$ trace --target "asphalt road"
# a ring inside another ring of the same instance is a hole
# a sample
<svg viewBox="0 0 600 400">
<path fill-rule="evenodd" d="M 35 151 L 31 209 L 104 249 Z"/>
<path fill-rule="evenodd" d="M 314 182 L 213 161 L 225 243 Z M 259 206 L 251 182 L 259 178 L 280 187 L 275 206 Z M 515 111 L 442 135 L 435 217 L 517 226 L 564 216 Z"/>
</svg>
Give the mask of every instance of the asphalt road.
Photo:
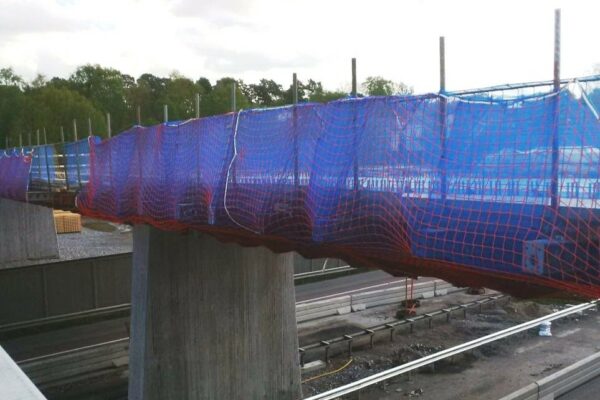
<svg viewBox="0 0 600 400">
<path fill-rule="evenodd" d="M 366 291 L 383 289 L 390 286 L 394 286 L 404 282 L 404 278 L 398 278 L 379 270 L 376 270 L 367 272 L 340 277 L 338 278 L 304 284 L 296 286 L 296 302 L 315 301 L 313 300 L 324 299 L 362 291 Z"/>
<path fill-rule="evenodd" d="M 88 324 L 69 327 L 7 340 L 0 343 L 9 354 L 17 361 L 39 356 L 127 337 L 129 333 L 129 318 L 117 318 Z M 302 302 L 339 296 L 345 294 L 381 289 L 403 283 L 403 278 L 396 278 L 384 272 L 376 270 L 327 280 L 300 285 L 296 286 L 296 296 L 297 302 Z"/>
</svg>

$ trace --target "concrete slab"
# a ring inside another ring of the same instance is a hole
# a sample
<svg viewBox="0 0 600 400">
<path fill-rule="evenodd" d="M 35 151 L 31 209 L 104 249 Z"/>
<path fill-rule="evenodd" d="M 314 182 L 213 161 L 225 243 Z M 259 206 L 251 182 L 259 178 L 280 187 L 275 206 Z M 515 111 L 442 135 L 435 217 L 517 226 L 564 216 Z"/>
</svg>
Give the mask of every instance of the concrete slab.
<svg viewBox="0 0 600 400">
<path fill-rule="evenodd" d="M 0 345 L 0 399 L 5 400 L 45 400 L 46 398 L 42 394 L 16 364 L 4 350 Z"/>
</svg>

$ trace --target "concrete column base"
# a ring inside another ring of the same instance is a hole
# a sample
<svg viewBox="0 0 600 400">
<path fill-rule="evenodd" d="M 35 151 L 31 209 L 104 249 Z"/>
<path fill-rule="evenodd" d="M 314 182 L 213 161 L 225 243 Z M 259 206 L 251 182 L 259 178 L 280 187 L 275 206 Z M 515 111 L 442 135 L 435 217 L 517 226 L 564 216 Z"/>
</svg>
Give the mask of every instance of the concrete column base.
<svg viewBox="0 0 600 400">
<path fill-rule="evenodd" d="M 0 198 L 0 264 L 13 262 L 49 258 L 55 258 L 59 256 L 58 244 L 52 209 L 40 206 Z"/>
<path fill-rule="evenodd" d="M 146 226 L 135 226 L 134 234 L 129 398 L 136 400 L 255 399 L 296 400 L 301 398 L 292 253 L 277 255 L 264 248 L 246 248 L 233 244 L 224 244 L 207 235 L 183 235 L 162 231 Z"/>
</svg>

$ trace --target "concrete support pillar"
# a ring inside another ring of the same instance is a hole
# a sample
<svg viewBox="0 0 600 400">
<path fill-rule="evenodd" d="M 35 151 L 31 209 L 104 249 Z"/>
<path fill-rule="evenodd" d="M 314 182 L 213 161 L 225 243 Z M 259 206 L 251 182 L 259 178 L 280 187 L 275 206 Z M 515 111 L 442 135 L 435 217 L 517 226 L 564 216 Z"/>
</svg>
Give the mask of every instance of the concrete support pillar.
<svg viewBox="0 0 600 400">
<path fill-rule="evenodd" d="M 293 277 L 293 260 L 292 253 L 277 255 L 264 248 L 246 248 L 233 244 L 224 244 L 209 236 L 193 234 L 187 235 L 161 231 L 147 226 L 136 226 L 134 230 L 134 246 L 131 329 L 129 398 L 135 400 L 259 399 L 294 400 L 301 398 L 300 377 Z"/>
<path fill-rule="evenodd" d="M 55 258 L 59 256 L 58 244 L 52 209 L 44 207 L 0 198 L 0 264 L 12 262 L 48 258 Z"/>
</svg>

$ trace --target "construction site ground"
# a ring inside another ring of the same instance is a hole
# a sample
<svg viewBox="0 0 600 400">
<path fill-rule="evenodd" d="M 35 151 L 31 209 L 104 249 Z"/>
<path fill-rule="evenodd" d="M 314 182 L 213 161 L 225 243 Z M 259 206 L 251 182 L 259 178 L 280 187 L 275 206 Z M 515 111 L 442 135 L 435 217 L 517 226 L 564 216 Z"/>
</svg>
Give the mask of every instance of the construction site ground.
<svg viewBox="0 0 600 400">
<path fill-rule="evenodd" d="M 418 398 L 423 400 L 466 399 L 497 399 L 600 350 L 600 313 L 592 310 L 551 323 L 553 337 L 540 337 L 536 328 L 437 363 L 433 368 L 426 367 L 412 373 L 399 376 L 361 391 L 359 396 L 348 396 L 362 400 Z M 326 375 L 303 383 L 303 392 L 305 397 L 328 390 L 427 355 L 550 313 L 569 306 L 565 301 L 536 301 L 507 298 L 490 305 L 485 305 L 480 313 L 478 307 L 470 309 L 465 320 L 462 311 L 457 311 L 448 322 L 444 315 L 434 319 L 430 330 L 427 320 L 417 322 L 411 334 L 408 325 L 398 328 L 391 343 L 389 331 L 375 335 L 375 346 L 371 349 L 368 337 L 364 337 L 361 342 L 355 341 L 353 353 L 349 358 L 346 343 L 330 348 L 330 360 L 325 368 L 303 374 L 304 381 L 316 376 Z M 384 306 L 360 312 L 299 324 L 300 346 L 359 331 L 368 327 L 393 321 L 399 306 Z M 482 297 L 461 292 L 422 301 L 417 313 L 425 313 L 455 304 L 469 302 Z M 323 358 L 324 351 L 316 351 L 306 355 L 306 361 Z M 351 357 L 352 362 L 344 369 L 336 373 L 325 375 L 347 364 Z"/>
</svg>

